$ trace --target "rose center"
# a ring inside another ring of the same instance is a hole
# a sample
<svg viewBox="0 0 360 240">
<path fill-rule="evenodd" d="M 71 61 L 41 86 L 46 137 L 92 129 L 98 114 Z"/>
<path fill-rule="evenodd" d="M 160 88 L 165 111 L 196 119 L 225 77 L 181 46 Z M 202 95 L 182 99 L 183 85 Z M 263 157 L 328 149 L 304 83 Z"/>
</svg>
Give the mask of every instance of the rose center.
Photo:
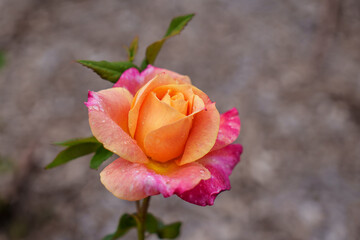
<svg viewBox="0 0 360 240">
<path fill-rule="evenodd" d="M 160 100 L 165 103 L 177 110 L 180 113 L 186 115 L 188 115 L 188 109 L 189 105 L 188 100 L 185 100 L 184 94 L 180 92 L 178 92 L 174 93 L 173 91 L 169 90 L 168 91 Z"/>
<path fill-rule="evenodd" d="M 140 110 L 138 120 L 136 131 L 134 137 L 138 144 L 149 157 L 158 162 L 165 162 L 177 158 L 183 153 L 185 146 L 192 124 L 193 116 L 189 116 L 193 111 L 195 95 L 194 95 L 190 86 L 184 85 L 178 86 L 163 86 L 156 89 L 149 93 L 145 99 Z M 175 87 L 181 88 L 176 90 Z"/>
</svg>

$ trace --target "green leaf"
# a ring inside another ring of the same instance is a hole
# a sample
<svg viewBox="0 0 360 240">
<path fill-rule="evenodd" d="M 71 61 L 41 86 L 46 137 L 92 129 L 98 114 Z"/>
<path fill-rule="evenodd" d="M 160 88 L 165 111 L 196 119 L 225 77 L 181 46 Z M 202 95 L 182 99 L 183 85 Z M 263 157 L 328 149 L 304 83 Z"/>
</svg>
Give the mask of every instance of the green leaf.
<svg viewBox="0 0 360 240">
<path fill-rule="evenodd" d="M 146 56 L 141 65 L 141 70 L 145 69 L 148 64 L 153 64 L 164 43 L 167 39 L 180 33 L 184 29 L 188 22 L 192 19 L 195 14 L 190 14 L 188 15 L 180 16 L 173 19 L 172 20 L 166 32 L 166 33 L 162 39 L 153 43 L 147 47 L 146 52 Z"/>
<path fill-rule="evenodd" d="M 60 152 L 52 162 L 45 167 L 47 169 L 53 168 L 66 163 L 72 160 L 77 158 L 91 153 L 96 151 L 101 145 L 101 143 L 95 143 L 90 142 L 86 143 L 83 143 L 71 146 Z"/>
<path fill-rule="evenodd" d="M 83 143 L 99 143 L 95 137 L 93 136 L 85 138 L 79 138 L 71 139 L 66 141 L 54 143 L 55 145 L 64 146 L 72 146 Z"/>
<path fill-rule="evenodd" d="M 157 233 L 158 229 L 162 227 L 163 225 L 164 224 L 150 213 L 148 213 L 146 217 L 145 226 L 147 232 L 152 233 Z"/>
<path fill-rule="evenodd" d="M 133 62 L 134 59 L 138 49 L 138 36 L 136 36 L 133 40 L 128 48 L 126 48 L 128 53 L 128 60 L 131 62 Z"/>
<path fill-rule="evenodd" d="M 180 33 L 191 19 L 193 18 L 195 14 L 190 14 L 188 15 L 180 16 L 173 19 L 170 24 L 164 37 L 167 37 L 176 35 Z"/>
<path fill-rule="evenodd" d="M 5 56 L 4 52 L 0 51 L 0 69 L 4 66 L 6 61 L 5 60 Z"/>
<path fill-rule="evenodd" d="M 167 225 L 166 224 L 163 228 L 159 229 L 158 233 L 157 234 L 160 239 L 173 239 L 177 238 L 180 234 L 181 222 L 177 222 Z"/>
<path fill-rule="evenodd" d="M 159 238 L 162 239 L 166 238 L 167 239 L 173 239 L 179 236 L 180 232 L 181 224 L 181 222 L 177 222 L 166 225 L 159 219 L 150 213 L 148 213 L 146 218 L 145 227 L 147 232 L 152 233 L 156 233 Z"/>
<path fill-rule="evenodd" d="M 79 60 L 78 61 L 79 63 L 86 67 L 90 68 L 102 78 L 109 81 L 113 83 L 117 82 L 123 72 L 128 69 L 133 67 L 137 68 L 137 66 L 130 62 L 117 62 L 99 61 Z"/>
<path fill-rule="evenodd" d="M 123 236 L 131 229 L 135 227 L 136 227 L 136 221 L 132 215 L 129 214 L 125 214 L 121 216 L 121 217 L 118 224 L 117 229 L 113 234 L 110 234 L 104 237 L 102 240 L 114 240 Z"/>
<path fill-rule="evenodd" d="M 90 164 L 90 168 L 95 169 L 97 170 L 101 164 L 113 155 L 114 154 L 110 151 L 106 149 L 102 146 L 100 146 L 97 150 L 93 157 L 92 158 Z"/>
<path fill-rule="evenodd" d="M 162 47 L 167 38 L 165 38 L 163 39 L 153 43 L 147 47 L 146 52 L 146 57 L 142 63 L 141 68 L 144 69 L 145 69 L 148 64 L 152 64 L 155 62 L 156 58 Z"/>
</svg>

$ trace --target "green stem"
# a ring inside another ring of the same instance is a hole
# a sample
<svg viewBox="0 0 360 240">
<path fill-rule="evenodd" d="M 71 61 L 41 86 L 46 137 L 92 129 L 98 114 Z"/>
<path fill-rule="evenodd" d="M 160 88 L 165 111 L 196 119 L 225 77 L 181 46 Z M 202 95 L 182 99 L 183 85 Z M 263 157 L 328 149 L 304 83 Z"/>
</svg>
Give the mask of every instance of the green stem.
<svg viewBox="0 0 360 240">
<path fill-rule="evenodd" d="M 138 240 L 144 240 L 145 238 L 145 227 L 146 217 L 149 205 L 150 199 L 150 197 L 144 198 L 141 204 L 140 201 L 136 201 L 137 214 L 137 220 L 138 218 L 137 224 L 138 236 Z"/>
</svg>

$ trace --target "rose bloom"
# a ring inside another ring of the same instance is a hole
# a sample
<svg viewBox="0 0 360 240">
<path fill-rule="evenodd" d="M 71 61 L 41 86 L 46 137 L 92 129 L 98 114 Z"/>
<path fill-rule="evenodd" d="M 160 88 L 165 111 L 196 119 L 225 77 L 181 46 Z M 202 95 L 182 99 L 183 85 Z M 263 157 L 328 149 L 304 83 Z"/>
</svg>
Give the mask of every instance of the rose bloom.
<svg viewBox="0 0 360 240">
<path fill-rule="evenodd" d="M 229 177 L 234 167 L 240 160 L 242 146 L 238 144 L 229 145 L 236 140 L 240 130 L 240 121 L 237 110 L 234 108 L 224 114 L 220 115 L 214 104 L 204 92 L 192 85 L 189 78 L 168 70 L 154 67 L 150 65 L 141 73 L 135 68 L 127 69 L 112 88 L 96 92 L 89 91 L 87 105 L 89 113 L 89 122 L 93 134 L 100 143 L 107 149 L 120 157 L 107 166 L 100 174 L 102 182 L 106 188 L 118 198 L 133 201 L 142 199 L 148 196 L 162 194 L 165 198 L 175 194 L 184 200 L 201 206 L 212 205 L 219 192 L 231 189 Z"/>
</svg>

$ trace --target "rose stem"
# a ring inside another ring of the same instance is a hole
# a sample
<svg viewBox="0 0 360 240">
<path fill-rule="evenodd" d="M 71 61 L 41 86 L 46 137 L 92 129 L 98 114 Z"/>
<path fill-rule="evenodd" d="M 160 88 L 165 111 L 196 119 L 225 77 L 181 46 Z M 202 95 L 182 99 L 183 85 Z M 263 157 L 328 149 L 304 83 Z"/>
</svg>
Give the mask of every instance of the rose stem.
<svg viewBox="0 0 360 240">
<path fill-rule="evenodd" d="M 138 240 L 144 240 L 145 238 L 145 225 L 146 217 L 149 205 L 150 200 L 150 196 L 144 199 L 143 200 L 141 205 L 140 200 L 138 201 L 136 201 L 137 217 L 137 224 L 138 236 Z"/>
</svg>

